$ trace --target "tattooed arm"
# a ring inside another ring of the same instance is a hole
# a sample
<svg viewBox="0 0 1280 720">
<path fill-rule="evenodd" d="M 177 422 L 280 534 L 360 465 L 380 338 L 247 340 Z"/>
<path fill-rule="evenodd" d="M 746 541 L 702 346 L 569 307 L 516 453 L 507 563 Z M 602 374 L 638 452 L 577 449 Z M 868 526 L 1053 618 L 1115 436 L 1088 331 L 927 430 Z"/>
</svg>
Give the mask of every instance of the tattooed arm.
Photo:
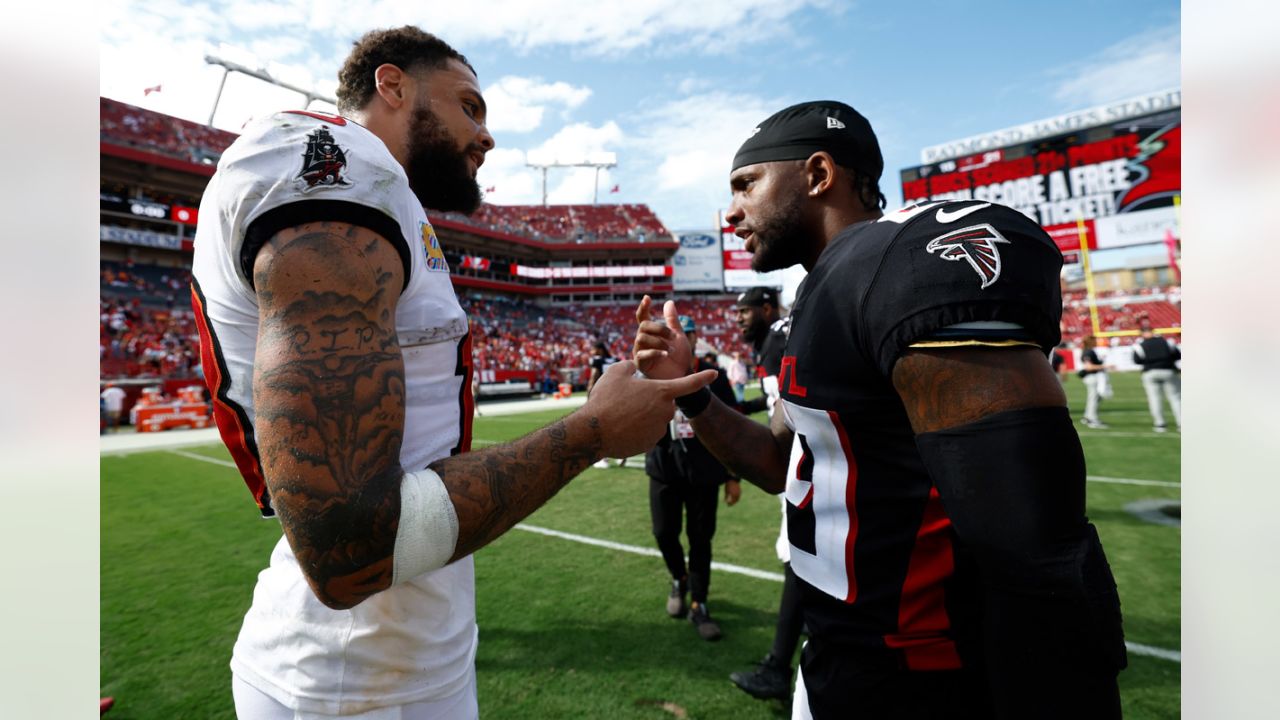
<svg viewBox="0 0 1280 720">
<path fill-rule="evenodd" d="M 402 262 L 391 243 L 370 229 L 337 222 L 305 224 L 279 232 L 259 250 L 253 270 L 260 317 L 254 384 L 257 436 L 266 483 L 289 542 L 316 596 L 329 607 L 349 608 L 390 586 L 400 510 L 400 450 L 404 425 L 405 376 L 395 329 L 395 307 L 404 282 Z M 582 469 L 607 454 L 634 454 L 656 442 L 673 410 L 673 398 L 710 382 L 713 372 L 667 382 L 632 379 L 633 364 L 617 363 L 597 384 L 591 402 L 563 420 L 511 443 L 433 463 L 451 497 L 459 523 L 455 560 L 479 549 L 541 505 Z"/>
<path fill-rule="evenodd" d="M 403 473 L 399 461 L 404 421 L 404 369 L 394 319 L 399 289 L 403 287 L 403 264 L 391 243 L 366 228 L 341 223 L 311 223 L 280 231 L 261 248 L 253 265 L 260 320 L 253 392 L 261 460 L 271 499 L 292 548 L 317 598 L 332 608 L 350 607 L 390 585 L 400 503 L 399 488 Z"/>
<path fill-rule="evenodd" d="M 1034 348 L 961 347 L 931 350 L 907 350 L 893 368 L 893 382 L 903 401 L 914 431 L 919 434 L 965 424 L 999 412 L 1037 407 L 1066 407 L 1065 395 L 1043 354 Z"/>
</svg>

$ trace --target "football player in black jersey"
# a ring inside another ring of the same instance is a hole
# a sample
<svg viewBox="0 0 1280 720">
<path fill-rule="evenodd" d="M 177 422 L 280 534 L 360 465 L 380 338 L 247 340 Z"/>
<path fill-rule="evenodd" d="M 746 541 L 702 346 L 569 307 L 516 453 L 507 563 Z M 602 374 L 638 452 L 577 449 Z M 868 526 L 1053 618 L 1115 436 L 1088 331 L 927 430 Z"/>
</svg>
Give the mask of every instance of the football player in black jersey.
<svg viewBox="0 0 1280 720">
<path fill-rule="evenodd" d="M 608 366 L 618 362 L 618 358 L 614 357 L 609 351 L 607 345 L 602 341 L 595 341 L 593 348 L 593 353 L 590 359 L 590 373 L 587 384 L 586 391 L 589 396 L 595 384 L 602 376 Z"/>
<path fill-rule="evenodd" d="M 752 346 L 754 363 L 761 380 L 762 396 L 742 403 L 743 411 L 749 414 L 772 408 L 777 396 L 776 378 L 780 370 L 786 336 L 784 325 L 787 321 L 782 316 L 777 290 L 767 287 L 753 287 L 739 295 L 736 304 L 736 321 L 744 339 Z"/>
<path fill-rule="evenodd" d="M 1061 253 L 1036 223 L 1010 208 L 983 201 L 924 202 L 885 215 L 878 183 L 884 163 L 868 120 L 843 103 L 822 100 L 786 108 L 763 122 L 735 155 L 730 181 L 733 198 L 728 215 L 760 272 L 801 264 L 809 272 L 797 294 L 779 377 L 781 398 L 767 430 L 701 391 L 677 400 L 702 442 L 734 472 L 772 493 L 785 492 L 792 568 L 801 581 L 805 619 L 811 633 L 802 655 L 794 708 L 796 718 L 1120 718 L 1117 672 L 1126 665 L 1118 595 L 1096 531 L 1084 515 L 1085 469 L 1081 446 L 1046 354 L 1059 342 Z M 651 321 L 648 297 L 637 310 L 636 361 L 651 378 L 684 374 L 689 350 L 677 326 L 674 302 L 663 307 L 664 322 Z"/>
</svg>

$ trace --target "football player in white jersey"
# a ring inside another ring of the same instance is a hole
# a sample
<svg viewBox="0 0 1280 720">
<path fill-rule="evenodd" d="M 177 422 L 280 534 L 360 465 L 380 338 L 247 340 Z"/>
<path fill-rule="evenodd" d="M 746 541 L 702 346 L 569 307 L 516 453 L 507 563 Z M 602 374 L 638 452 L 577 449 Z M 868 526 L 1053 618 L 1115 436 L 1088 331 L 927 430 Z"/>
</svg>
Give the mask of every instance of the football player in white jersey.
<svg viewBox="0 0 1280 720">
<path fill-rule="evenodd" d="M 423 207 L 472 213 L 481 202 L 475 175 L 493 141 L 475 72 L 465 58 L 439 39 L 414 27 L 371 32 L 358 41 L 339 74 L 338 117 L 302 111 L 279 113 L 253 124 L 224 154 L 201 202 L 205 216 L 197 235 L 192 288 L 204 362 L 219 428 L 263 516 L 278 516 L 284 532 L 259 580 L 232 656 L 233 693 L 240 718 L 476 718 L 474 576 L 471 555 L 537 508 L 581 471 L 604 456 L 625 457 L 654 445 L 674 411 L 673 399 L 711 382 L 713 371 L 671 382 L 638 379 L 632 362 L 620 362 L 598 381 L 586 406 L 547 427 L 513 442 L 470 454 L 471 362 L 467 319 L 454 294 L 443 253 Z"/>
</svg>

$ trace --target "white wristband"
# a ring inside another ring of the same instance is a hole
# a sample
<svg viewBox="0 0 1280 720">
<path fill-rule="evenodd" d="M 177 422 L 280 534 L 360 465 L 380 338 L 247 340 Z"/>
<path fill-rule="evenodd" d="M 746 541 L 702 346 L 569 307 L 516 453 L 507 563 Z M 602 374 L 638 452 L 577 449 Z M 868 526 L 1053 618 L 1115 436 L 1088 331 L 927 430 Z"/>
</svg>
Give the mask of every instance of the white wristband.
<svg viewBox="0 0 1280 720">
<path fill-rule="evenodd" d="M 392 585 L 397 585 L 422 574 L 443 567 L 453 555 L 458 537 L 458 522 L 455 509 L 440 476 L 428 468 L 421 471 L 406 473 L 402 479 L 400 516 L 394 549 Z"/>
</svg>

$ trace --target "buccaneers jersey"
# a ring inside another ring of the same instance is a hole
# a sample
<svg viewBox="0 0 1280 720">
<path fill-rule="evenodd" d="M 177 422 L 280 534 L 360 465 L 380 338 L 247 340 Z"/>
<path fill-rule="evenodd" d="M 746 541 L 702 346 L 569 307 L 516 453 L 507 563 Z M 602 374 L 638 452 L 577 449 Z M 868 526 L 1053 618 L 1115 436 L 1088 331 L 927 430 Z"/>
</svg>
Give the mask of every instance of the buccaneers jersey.
<svg viewBox="0 0 1280 720">
<path fill-rule="evenodd" d="M 780 391 L 787 424 L 795 432 L 785 493 L 792 568 L 806 586 L 806 620 L 817 636 L 865 647 L 900 651 L 905 668 L 950 669 L 962 665 L 955 641 L 969 636 L 976 599 L 969 568 L 917 450 L 905 409 L 890 379 L 895 360 L 909 347 L 972 344 L 1034 344 L 1048 353 L 1059 340 L 1061 254 L 1038 225 L 1013 209 L 989 203 L 965 201 L 921 203 L 845 229 L 831 241 L 799 288 L 780 374 Z"/>
<path fill-rule="evenodd" d="M 373 229 L 395 246 L 405 267 L 395 320 L 405 371 L 405 423 L 400 461 L 405 470 L 420 470 L 439 458 L 469 450 L 471 413 L 469 323 L 452 290 L 447 264 L 433 230 L 402 169 L 379 138 L 349 119 L 306 112 L 285 112 L 253 124 L 224 154 L 202 200 L 193 265 L 193 298 L 201 339 L 201 358 L 214 403 L 218 427 L 262 515 L 274 514 L 262 473 L 254 431 L 253 372 L 259 312 L 251 275 L 257 251 L 276 231 L 308 222 L 340 221 Z M 260 578 L 231 661 L 235 674 L 286 705 L 307 711 L 333 713 L 445 697 L 465 686 L 475 650 L 473 567 L 470 557 L 387 590 L 346 611 L 330 610 L 313 596 L 287 542 L 282 537 Z"/>
</svg>

